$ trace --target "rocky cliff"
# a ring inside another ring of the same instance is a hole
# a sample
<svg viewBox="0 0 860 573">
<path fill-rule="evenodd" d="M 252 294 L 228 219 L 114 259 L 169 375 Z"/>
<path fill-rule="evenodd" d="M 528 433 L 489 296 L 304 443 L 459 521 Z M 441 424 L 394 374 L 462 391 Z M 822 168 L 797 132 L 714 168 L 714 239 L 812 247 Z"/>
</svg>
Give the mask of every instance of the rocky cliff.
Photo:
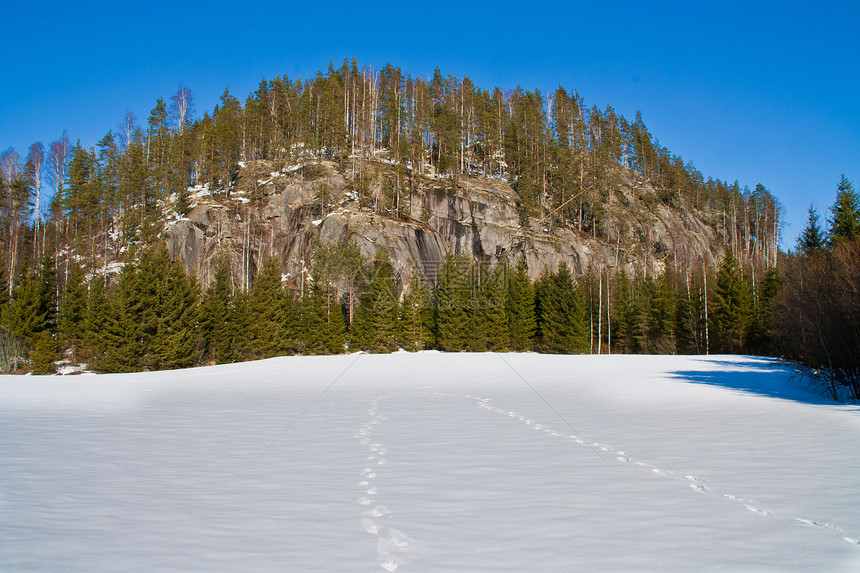
<svg viewBox="0 0 860 573">
<path fill-rule="evenodd" d="M 227 191 L 211 192 L 205 187 L 192 188 L 191 207 L 187 217 L 168 220 L 165 233 L 169 251 L 205 284 L 209 282 L 219 256 L 227 255 L 235 288 L 248 287 L 265 256 L 280 258 L 286 279 L 297 285 L 313 265 L 315 245 L 325 241 L 356 242 L 365 256 L 371 259 L 378 249 L 387 249 L 401 285 L 417 267 L 432 281 L 447 253 L 462 254 L 493 263 L 525 256 L 532 278 L 565 262 L 576 276 L 603 270 L 643 271 L 648 274 L 658 273 L 668 266 L 712 266 L 721 257 L 725 240 L 715 224 L 708 223 L 707 215 L 669 206 L 658 200 L 656 192 L 633 171 L 621 170 L 617 186 L 605 201 L 608 214 L 599 233 L 576 229 L 574 225 L 548 227 L 551 217 L 521 218 L 514 189 L 502 180 L 481 177 L 419 178 L 409 181 L 383 160 L 362 162 L 360 176 L 355 166 L 320 160 L 280 169 L 264 161 L 243 165 L 235 184 Z M 372 200 L 400 185 L 398 217 Z"/>
</svg>

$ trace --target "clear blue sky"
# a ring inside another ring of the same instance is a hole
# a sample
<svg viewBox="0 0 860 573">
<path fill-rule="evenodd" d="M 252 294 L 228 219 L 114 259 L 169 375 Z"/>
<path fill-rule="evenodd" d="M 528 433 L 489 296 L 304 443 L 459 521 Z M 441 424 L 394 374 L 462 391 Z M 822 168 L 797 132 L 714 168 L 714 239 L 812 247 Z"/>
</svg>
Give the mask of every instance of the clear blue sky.
<svg viewBox="0 0 860 573">
<path fill-rule="evenodd" d="M 478 86 L 551 90 L 560 85 L 580 92 L 588 105 L 611 106 L 631 120 L 638 109 L 650 130 L 670 151 L 695 164 L 703 174 L 753 187 L 761 182 L 785 204 L 787 248 L 804 225 L 810 202 L 823 214 L 832 203 L 841 173 L 860 186 L 860 12 L 857 1 L 696 3 L 692 2 L 455 2 L 252 2 L 248 4 L 173 0 L 134 4 L 119 2 L 6 2 L 0 44 L 5 55 L 0 74 L 0 150 L 13 146 L 24 156 L 32 141 L 52 142 L 66 128 L 71 138 L 90 146 L 118 124 L 128 109 L 144 122 L 158 97 L 170 98 L 181 81 L 193 91 L 197 117 L 212 109 L 226 86 L 242 99 L 265 78 L 283 75 L 306 77 L 355 55 L 360 65 L 392 63 L 413 76 L 429 76 L 437 65 L 444 74 L 470 77 Z"/>
</svg>

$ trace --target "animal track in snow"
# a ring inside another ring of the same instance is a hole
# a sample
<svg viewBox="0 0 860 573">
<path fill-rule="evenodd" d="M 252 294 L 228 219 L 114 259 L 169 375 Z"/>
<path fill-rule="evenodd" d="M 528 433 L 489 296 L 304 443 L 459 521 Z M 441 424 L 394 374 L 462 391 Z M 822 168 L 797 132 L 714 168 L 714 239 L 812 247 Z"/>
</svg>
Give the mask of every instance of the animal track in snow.
<svg viewBox="0 0 860 573">
<path fill-rule="evenodd" d="M 636 467 L 640 467 L 664 478 L 686 482 L 690 488 L 699 493 L 709 495 L 713 494 L 711 486 L 704 479 L 692 474 L 684 474 L 660 468 L 651 464 L 636 460 L 625 451 L 616 451 L 609 445 L 598 442 L 587 442 L 577 434 L 562 434 L 554 431 L 547 426 L 514 411 L 492 406 L 489 399 L 468 395 L 459 397 L 477 400 L 478 406 L 491 412 L 501 414 L 556 438 L 569 439 L 578 445 L 588 447 L 596 453 L 603 452 L 614 452 L 616 461 L 623 463 L 633 463 Z M 753 500 L 741 498 L 730 494 L 722 494 L 723 498 L 741 504 L 749 511 L 768 518 L 785 520 L 786 518 L 776 515 Z M 842 528 L 832 524 L 795 517 L 794 521 L 806 526 L 838 532 L 843 532 Z M 860 547 L 860 540 L 853 537 L 842 537 L 842 540 Z M 451 394 L 444 397 L 458 397 Z"/>
</svg>

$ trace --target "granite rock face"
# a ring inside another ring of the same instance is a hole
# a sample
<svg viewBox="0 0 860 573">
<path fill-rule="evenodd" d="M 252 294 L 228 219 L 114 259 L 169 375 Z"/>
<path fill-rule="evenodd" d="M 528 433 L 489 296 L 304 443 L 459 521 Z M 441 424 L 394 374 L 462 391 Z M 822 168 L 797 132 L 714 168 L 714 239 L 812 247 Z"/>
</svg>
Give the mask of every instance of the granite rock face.
<svg viewBox="0 0 860 573">
<path fill-rule="evenodd" d="M 371 259 L 379 248 L 388 250 L 401 288 L 416 267 L 432 282 L 445 255 L 452 253 L 493 263 L 525 257 L 533 279 L 566 263 L 576 277 L 600 271 L 661 273 L 666 267 L 684 268 L 715 264 L 723 254 L 724 236 L 702 215 L 660 204 L 653 189 L 630 172 L 623 172 L 622 183 L 609 200 L 609 216 L 600 234 L 572 228 L 546 228 L 546 218 L 523 220 L 518 209 L 515 190 L 499 179 L 460 176 L 456 183 L 450 179 L 418 179 L 410 191 L 401 191 L 400 217 L 376 212 L 372 205 L 360 203 L 354 170 L 340 168 L 337 163 L 326 161 L 300 167 L 269 172 L 266 165 L 255 165 L 254 178 L 245 175 L 231 192 L 194 194 L 188 217 L 170 222 L 165 231 L 169 252 L 205 285 L 210 281 L 219 258 L 227 258 L 235 288 L 248 288 L 266 256 L 280 258 L 285 279 L 297 286 L 313 265 L 315 246 L 325 241 L 356 242 L 364 256 Z M 396 184 L 394 172 L 386 163 L 364 165 L 365 173 L 372 173 L 364 197 Z"/>
</svg>

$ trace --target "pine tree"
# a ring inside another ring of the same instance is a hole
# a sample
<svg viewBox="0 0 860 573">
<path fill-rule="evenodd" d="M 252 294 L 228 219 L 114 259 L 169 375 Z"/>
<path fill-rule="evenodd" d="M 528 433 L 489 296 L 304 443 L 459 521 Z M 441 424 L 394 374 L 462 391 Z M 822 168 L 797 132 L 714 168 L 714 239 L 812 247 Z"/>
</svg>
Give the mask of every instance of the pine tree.
<svg viewBox="0 0 860 573">
<path fill-rule="evenodd" d="M 527 265 L 524 257 L 521 257 L 513 271 L 508 270 L 506 309 L 512 348 L 516 351 L 531 351 L 534 346 L 534 338 L 537 326 L 535 311 L 535 294 L 534 287 L 529 278 Z"/>
</svg>

